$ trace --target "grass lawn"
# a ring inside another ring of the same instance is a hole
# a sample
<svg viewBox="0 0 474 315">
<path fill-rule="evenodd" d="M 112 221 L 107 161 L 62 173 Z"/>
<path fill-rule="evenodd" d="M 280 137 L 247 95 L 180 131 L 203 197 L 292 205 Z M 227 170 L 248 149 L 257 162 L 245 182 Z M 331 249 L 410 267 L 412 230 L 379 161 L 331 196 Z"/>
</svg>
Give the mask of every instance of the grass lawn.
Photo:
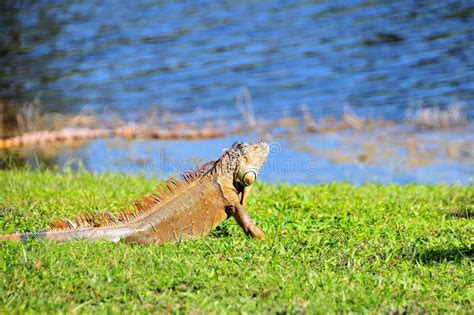
<svg viewBox="0 0 474 315">
<path fill-rule="evenodd" d="M 343 183 L 323 185 L 257 185 L 249 201 L 248 211 L 268 237 L 262 242 L 245 236 L 234 220 L 228 220 L 209 236 L 199 241 L 164 245 L 142 246 L 101 242 L 50 243 L 38 241 L 22 244 L 0 243 L 0 313 L 75 312 L 93 313 L 115 312 L 233 312 L 307 312 L 311 313 L 372 312 L 451 312 L 474 313 L 473 232 L 474 186 L 381 185 L 369 184 L 358 187 Z M 132 199 L 151 190 L 158 181 L 137 177 L 109 174 L 33 172 L 21 171 L 0 171 L 0 232 L 5 233 L 45 228 L 49 220 L 79 212 L 106 209 L 116 211 Z"/>
</svg>

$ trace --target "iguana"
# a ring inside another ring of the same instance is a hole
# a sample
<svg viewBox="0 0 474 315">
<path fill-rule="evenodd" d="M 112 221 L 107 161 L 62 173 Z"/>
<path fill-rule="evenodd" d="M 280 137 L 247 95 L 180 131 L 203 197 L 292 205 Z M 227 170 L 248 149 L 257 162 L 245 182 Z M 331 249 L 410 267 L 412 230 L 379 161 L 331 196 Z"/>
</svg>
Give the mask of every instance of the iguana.
<svg viewBox="0 0 474 315">
<path fill-rule="evenodd" d="M 0 240 L 25 241 L 32 239 L 42 239 L 58 241 L 65 241 L 83 239 L 93 241 L 97 240 L 122 241 L 129 243 L 148 244 L 152 243 L 159 244 L 200 238 L 206 235 L 226 219 L 232 216 L 247 234 L 259 239 L 264 239 L 264 233 L 251 219 L 245 208 L 246 201 L 249 195 L 251 186 L 255 181 L 258 173 L 269 152 L 269 145 L 261 141 L 253 143 L 236 142 L 216 161 L 206 163 L 199 169 L 186 173 L 178 180 L 172 179 L 165 181 L 165 185 L 160 186 L 152 193 L 134 202 L 132 207 L 115 214 L 107 212 L 97 212 L 75 216 L 73 220 L 65 218 L 52 222 L 47 230 L 41 231 L 0 235 Z"/>
</svg>

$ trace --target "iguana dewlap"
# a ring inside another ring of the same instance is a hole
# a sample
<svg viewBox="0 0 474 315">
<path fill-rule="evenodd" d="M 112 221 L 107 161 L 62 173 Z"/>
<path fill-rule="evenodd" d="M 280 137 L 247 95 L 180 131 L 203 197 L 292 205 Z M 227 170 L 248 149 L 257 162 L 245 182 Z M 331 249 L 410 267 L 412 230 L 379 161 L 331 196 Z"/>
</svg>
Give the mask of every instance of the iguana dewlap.
<svg viewBox="0 0 474 315">
<path fill-rule="evenodd" d="M 84 239 L 93 241 L 98 240 L 122 241 L 142 244 L 174 242 L 181 240 L 197 239 L 206 235 L 227 218 L 233 216 L 247 234 L 260 239 L 264 238 L 264 233 L 254 224 L 245 208 L 251 185 L 255 182 L 259 170 L 267 158 L 269 147 L 266 142 L 248 143 L 236 142 L 215 162 L 209 162 L 196 171 L 185 174 L 180 180 L 169 180 L 165 182 L 165 186 L 158 187 L 153 193 L 133 203 L 132 209 L 126 209 L 114 215 L 108 212 L 93 213 L 76 216 L 73 220 L 67 219 L 61 219 L 50 224 L 46 231 L 20 233 L 0 235 L 0 240 L 23 241 L 34 239 L 42 239 L 60 241 Z"/>
</svg>

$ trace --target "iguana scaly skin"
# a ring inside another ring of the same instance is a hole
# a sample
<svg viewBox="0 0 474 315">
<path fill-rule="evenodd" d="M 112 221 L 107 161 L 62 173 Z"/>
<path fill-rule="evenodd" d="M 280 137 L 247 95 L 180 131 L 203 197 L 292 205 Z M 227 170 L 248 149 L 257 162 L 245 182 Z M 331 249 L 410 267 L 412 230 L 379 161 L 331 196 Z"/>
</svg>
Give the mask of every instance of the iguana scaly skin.
<svg viewBox="0 0 474 315">
<path fill-rule="evenodd" d="M 48 229 L 44 231 L 0 235 L 0 240 L 23 241 L 34 239 L 42 239 L 58 241 L 65 241 L 83 239 L 93 241 L 97 240 L 122 241 L 133 243 L 146 244 L 154 243 L 159 244 L 200 238 L 206 235 L 222 222 L 232 215 L 247 234 L 260 239 L 264 238 L 264 233 L 254 224 L 245 208 L 251 185 L 255 182 L 259 170 L 267 158 L 269 147 L 267 143 L 262 142 L 250 143 L 235 142 L 230 149 L 226 150 L 219 160 L 207 163 L 197 170 L 183 175 L 181 180 L 167 180 L 165 186 L 158 187 L 153 193 L 133 203 L 132 210 L 126 209 L 116 215 L 106 212 L 94 213 L 77 216 L 72 220 L 68 219 L 61 219 L 51 223 Z"/>
</svg>

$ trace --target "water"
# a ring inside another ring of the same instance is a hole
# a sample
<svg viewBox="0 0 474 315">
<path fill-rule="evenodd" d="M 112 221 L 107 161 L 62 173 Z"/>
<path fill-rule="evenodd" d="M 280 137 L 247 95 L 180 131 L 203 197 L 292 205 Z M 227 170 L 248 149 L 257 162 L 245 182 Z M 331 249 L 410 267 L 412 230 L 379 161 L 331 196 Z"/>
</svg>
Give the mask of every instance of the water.
<svg viewBox="0 0 474 315">
<path fill-rule="evenodd" d="M 138 0 L 125 4 L 121 1 L 68 1 L 56 3 L 48 1 L 2 1 L 0 11 L 0 98 L 12 98 L 18 101 L 29 101 L 39 95 L 46 110 L 73 113 L 89 109 L 100 113 L 107 107 L 128 118 L 144 115 L 149 107 L 158 104 L 192 117 L 229 119 L 241 116 L 234 104 L 236 95 L 244 85 L 251 91 L 257 117 L 268 119 L 283 115 L 298 115 L 300 104 L 307 104 L 315 116 L 338 115 L 347 102 L 358 114 L 381 116 L 397 120 L 402 119 L 406 109 L 416 101 L 444 106 L 457 99 L 472 103 L 474 96 L 474 6 L 471 1 L 299 1 L 220 1 L 154 1 Z M 474 109 L 470 105 L 467 116 L 473 117 Z"/>
<path fill-rule="evenodd" d="M 281 182 L 310 184 L 337 181 L 345 181 L 355 184 L 374 182 L 386 184 L 397 183 L 402 184 L 414 182 L 428 184 L 442 183 L 472 185 L 474 181 L 474 124 L 461 132 L 457 130 L 430 132 L 422 132 L 416 135 L 397 132 L 393 130 L 372 135 L 350 131 L 321 134 L 298 135 L 296 140 L 286 136 L 270 139 L 270 154 L 259 175 L 259 181 L 277 183 Z M 61 169 L 65 167 L 84 168 L 93 172 L 121 172 L 131 174 L 142 174 L 148 177 L 164 178 L 182 173 L 221 156 L 224 149 L 229 147 L 235 141 L 254 141 L 258 136 L 250 134 L 245 136 L 228 136 L 221 138 L 192 141 L 182 140 L 159 141 L 155 140 L 140 140 L 128 141 L 116 138 L 100 139 L 73 148 L 61 147 L 58 151 L 50 153 L 33 149 L 22 150 L 21 156 L 16 162 L 19 167 L 27 163 L 36 167 L 40 161 L 42 166 Z M 405 139 L 415 140 L 420 143 L 418 152 L 409 152 L 406 146 L 397 144 Z M 361 160 L 360 155 L 367 151 L 363 147 L 371 143 L 378 149 L 369 152 L 368 159 Z M 444 140 L 450 139 L 449 146 Z M 388 138 L 382 142 L 381 137 Z M 464 138 L 460 142 L 460 134 Z"/>
<path fill-rule="evenodd" d="M 442 108 L 457 100 L 466 101 L 468 121 L 474 118 L 474 7 L 472 1 L 261 1 L 155 1 L 139 0 L 131 2 L 115 1 L 21 1 L 2 0 L 0 4 L 0 98 L 28 102 L 39 96 L 45 110 L 66 113 L 92 111 L 102 115 L 110 109 L 124 119 L 141 119 L 157 106 L 179 114 L 179 119 L 201 121 L 206 119 L 227 121 L 242 118 L 235 104 L 237 95 L 246 89 L 251 93 L 253 109 L 258 119 L 270 120 L 286 116 L 301 116 L 301 105 L 306 104 L 314 118 L 340 115 L 347 103 L 355 113 L 367 117 L 382 117 L 400 122 L 415 104 L 438 105 Z M 299 135 L 296 140 L 286 136 L 274 139 L 277 150 L 271 154 L 260 178 L 272 182 L 309 183 L 345 180 L 356 184 L 371 181 L 386 183 L 472 183 L 474 175 L 474 141 L 471 123 L 470 128 L 462 130 L 405 134 L 394 129 L 374 135 L 350 132 Z M 215 158 L 235 140 L 254 140 L 258 135 L 247 134 L 203 141 L 171 141 L 100 139 L 72 149 L 65 147 L 48 154 L 35 149 L 18 152 L 0 152 L 18 164 L 39 160 L 51 166 L 74 165 L 79 159 L 91 172 L 117 171 L 163 177 Z M 411 148 L 378 141 L 382 138 L 403 140 L 426 137 L 423 152 L 410 152 Z M 376 147 L 378 152 L 363 152 Z"/>
</svg>

